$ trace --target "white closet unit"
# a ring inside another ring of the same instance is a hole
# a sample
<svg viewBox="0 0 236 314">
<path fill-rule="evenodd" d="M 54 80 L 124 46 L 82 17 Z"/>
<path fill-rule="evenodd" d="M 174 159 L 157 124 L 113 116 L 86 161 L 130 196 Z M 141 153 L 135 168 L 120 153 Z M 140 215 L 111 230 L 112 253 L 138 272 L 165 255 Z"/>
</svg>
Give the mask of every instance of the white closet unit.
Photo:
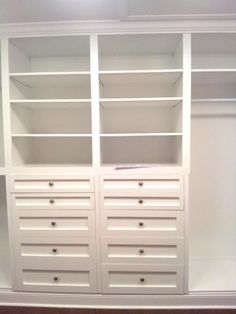
<svg viewBox="0 0 236 314">
<path fill-rule="evenodd" d="M 235 166 L 236 102 L 236 32 L 208 32 L 202 25 L 202 32 L 152 28 L 130 30 L 126 29 L 78 32 L 55 30 L 48 33 L 31 31 L 20 34 L 11 34 L 1 39 L 2 106 L 0 116 L 0 303 L 52 304 L 90 307 L 153 307 L 236 306 L 236 200 L 235 196 L 236 176 Z"/>
<path fill-rule="evenodd" d="M 67 37 L 59 37 L 25 38 L 13 39 L 9 41 L 9 68 L 11 115 L 11 131 L 13 150 L 13 166 L 32 165 L 75 165 L 82 164 L 86 166 L 92 164 L 91 131 L 91 103 L 90 80 L 90 59 L 89 36 L 69 36 Z"/>
<path fill-rule="evenodd" d="M 236 291 L 236 274 L 236 230 L 235 226 L 236 214 L 236 201 L 235 197 L 236 175 L 235 166 L 236 154 L 235 145 L 236 123 L 236 101 L 235 97 L 236 71 L 236 34 L 192 34 L 193 63 L 192 78 L 192 121 L 190 191 L 190 252 L 190 291 Z"/>
</svg>

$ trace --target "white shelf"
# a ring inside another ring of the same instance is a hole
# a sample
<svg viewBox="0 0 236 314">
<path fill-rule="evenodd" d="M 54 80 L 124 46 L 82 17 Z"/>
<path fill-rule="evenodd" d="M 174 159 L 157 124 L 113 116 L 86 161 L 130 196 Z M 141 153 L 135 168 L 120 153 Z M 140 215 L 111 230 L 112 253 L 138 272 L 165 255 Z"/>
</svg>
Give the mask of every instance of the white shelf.
<svg viewBox="0 0 236 314">
<path fill-rule="evenodd" d="M 152 70 L 148 71 L 100 71 L 100 81 L 104 86 L 125 85 L 133 86 L 154 85 L 173 85 L 181 76 L 183 72 L 182 70 Z"/>
<path fill-rule="evenodd" d="M 110 134 L 103 134 L 105 133 L 99 135 L 102 137 L 148 137 L 169 136 L 182 136 L 182 133 L 120 133 L 114 134 L 116 133 Z"/>
<path fill-rule="evenodd" d="M 0 176 L 2 176 L 6 175 L 6 168 L 4 167 L 0 167 Z"/>
<path fill-rule="evenodd" d="M 10 100 L 10 103 L 15 105 L 24 106 L 30 108 L 47 108 L 53 106 L 57 108 L 64 108 L 71 107 L 75 108 L 80 107 L 84 107 L 88 106 L 91 102 L 91 99 L 16 99 L 14 100 Z"/>
<path fill-rule="evenodd" d="M 14 73 L 10 73 L 10 78 L 20 83 L 29 87 L 54 87 L 79 86 L 77 85 L 88 86 L 90 83 L 90 71 L 81 71 L 79 72 L 38 72 Z"/>
<path fill-rule="evenodd" d="M 194 98 L 196 99 L 192 99 L 191 102 L 194 103 L 203 103 L 207 102 L 211 103 L 212 101 L 212 103 L 221 102 L 227 102 L 231 103 L 232 102 L 236 102 L 236 98 L 198 98 L 200 99 Z"/>
<path fill-rule="evenodd" d="M 178 105 L 184 99 L 181 97 L 154 97 L 150 98 L 146 97 L 147 98 L 101 98 L 100 101 L 101 105 L 106 108 L 113 107 L 137 107 L 146 106 L 144 107 L 153 106 L 163 106 L 170 107 Z"/>
<path fill-rule="evenodd" d="M 136 69 L 138 70 L 115 70 L 99 71 L 99 73 L 100 75 L 105 74 L 154 74 L 171 73 L 181 73 L 184 71 L 181 69 L 162 69 L 146 70 L 142 70 Z"/>
<path fill-rule="evenodd" d="M 210 259 L 208 260 L 190 260 L 190 264 L 189 266 L 190 270 L 189 283 L 189 289 L 191 292 L 220 291 L 236 291 L 236 259 Z"/>
<path fill-rule="evenodd" d="M 62 138 L 73 138 L 71 137 L 80 138 L 88 138 L 92 137 L 92 134 L 12 134 L 12 137 L 18 138 L 21 137 L 25 138 L 26 137 L 38 137 L 43 138 L 41 137 L 49 138 L 53 138 L 57 137 Z"/>
<path fill-rule="evenodd" d="M 192 69 L 192 72 L 195 73 L 213 73 L 217 72 L 222 73 L 227 73 L 236 72 L 236 68 L 203 68 L 199 69 L 200 68 L 196 69 Z"/>
</svg>

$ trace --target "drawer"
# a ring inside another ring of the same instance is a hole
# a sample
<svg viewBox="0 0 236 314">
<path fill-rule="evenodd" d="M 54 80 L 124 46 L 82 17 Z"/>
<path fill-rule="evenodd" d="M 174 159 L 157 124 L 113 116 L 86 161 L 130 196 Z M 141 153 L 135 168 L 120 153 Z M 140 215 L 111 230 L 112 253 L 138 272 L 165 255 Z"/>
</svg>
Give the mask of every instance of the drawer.
<svg viewBox="0 0 236 314">
<path fill-rule="evenodd" d="M 95 242 L 93 238 L 81 238 L 75 237 L 73 238 L 59 237 L 47 239 L 48 238 L 30 237 L 22 237 L 15 241 L 16 245 L 15 247 L 16 259 L 18 259 L 23 263 L 30 262 L 35 266 L 38 262 L 41 266 L 42 264 L 54 266 L 56 264 L 60 265 L 64 265 L 68 263 L 76 265 L 83 263 L 93 263 L 96 259 L 95 246 Z"/>
<path fill-rule="evenodd" d="M 106 211 L 102 213 L 102 220 L 101 224 L 103 227 L 101 231 L 103 235 L 112 236 L 120 236 L 124 237 L 129 236 L 148 236 L 171 237 L 182 237 L 184 233 L 184 217 L 183 212 L 170 211 L 157 211 L 159 212 L 148 211 L 140 214 L 136 212 L 128 211 L 124 215 L 119 211 L 110 212 Z"/>
<path fill-rule="evenodd" d="M 107 176 L 101 177 L 101 184 L 102 194 L 105 196 L 147 196 L 174 197 L 178 197 L 182 196 L 183 192 L 183 186 L 182 177 L 177 175 L 164 175 L 158 176 L 148 175 L 136 176 L 128 175 L 122 176 L 124 175 L 111 176 L 105 175 Z"/>
<path fill-rule="evenodd" d="M 57 176 L 39 175 L 27 176 L 17 175 L 11 177 L 11 192 L 94 192 L 94 176 L 72 176 L 74 175 L 66 176 L 61 176 L 63 175 Z"/>
<path fill-rule="evenodd" d="M 105 237 L 101 239 L 102 259 L 103 263 L 139 263 L 143 264 L 147 263 L 152 264 L 152 263 L 161 264 L 184 264 L 184 245 L 183 238 L 164 239 L 146 238 L 105 238 Z"/>
<path fill-rule="evenodd" d="M 81 195 L 79 194 L 52 194 L 54 193 L 46 194 L 22 194 L 12 194 L 12 204 L 14 209 L 17 210 L 27 209 L 30 210 L 71 210 L 87 210 L 94 209 L 94 194 L 90 193 L 91 194 L 85 193 Z"/>
<path fill-rule="evenodd" d="M 101 208 L 104 208 L 104 210 L 160 210 L 181 210 L 183 209 L 182 200 L 178 197 L 118 197 L 104 196 L 101 200 Z"/>
<path fill-rule="evenodd" d="M 17 269 L 16 282 L 16 290 L 23 291 L 48 292 L 60 292 L 91 293 L 95 293 L 97 289 L 96 277 L 96 273 L 95 268 L 92 269 L 84 268 L 73 270 L 55 269 L 55 267 L 46 270 L 42 269 L 38 269 L 25 267 L 22 267 L 22 269 Z"/>
<path fill-rule="evenodd" d="M 58 213 L 54 215 L 50 212 L 46 211 L 42 217 L 36 211 L 31 215 L 27 215 L 27 211 L 21 211 L 14 217 L 15 231 L 17 233 L 17 237 L 22 237 L 26 236 L 29 237 L 44 236 L 48 237 L 57 236 L 94 236 L 95 232 L 95 217 L 93 212 L 79 211 L 81 212 L 71 215 L 64 216 L 64 213 Z"/>
<path fill-rule="evenodd" d="M 118 293 L 119 294 L 183 294 L 183 266 L 177 265 L 130 265 L 123 264 L 117 265 L 118 264 L 108 265 L 104 264 L 102 267 L 102 292 L 108 294 Z"/>
</svg>

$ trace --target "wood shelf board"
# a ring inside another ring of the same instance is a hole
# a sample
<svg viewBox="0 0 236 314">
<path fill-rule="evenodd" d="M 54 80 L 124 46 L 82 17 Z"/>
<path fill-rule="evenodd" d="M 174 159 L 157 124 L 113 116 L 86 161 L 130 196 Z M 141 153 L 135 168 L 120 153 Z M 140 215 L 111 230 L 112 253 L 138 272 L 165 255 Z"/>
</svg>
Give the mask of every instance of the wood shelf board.
<svg viewBox="0 0 236 314">
<path fill-rule="evenodd" d="M 115 107 L 141 107 L 143 106 L 148 107 L 152 106 L 153 107 L 157 106 L 170 107 L 178 105 L 184 99 L 181 97 L 155 97 L 151 98 L 102 98 L 100 99 L 100 103 L 104 108 Z"/>
<path fill-rule="evenodd" d="M 10 78 L 26 86 L 31 87 L 60 87 L 89 86 L 90 82 L 90 72 L 40 72 L 30 73 L 10 73 Z"/>
<path fill-rule="evenodd" d="M 151 85 L 155 85 L 157 84 L 161 86 L 164 85 L 174 85 L 177 80 L 182 76 L 182 71 L 158 72 L 135 72 L 131 71 L 129 72 L 112 72 L 104 74 L 100 74 L 100 80 L 104 86 L 115 86 L 113 85 L 122 86 L 136 86 Z"/>
</svg>

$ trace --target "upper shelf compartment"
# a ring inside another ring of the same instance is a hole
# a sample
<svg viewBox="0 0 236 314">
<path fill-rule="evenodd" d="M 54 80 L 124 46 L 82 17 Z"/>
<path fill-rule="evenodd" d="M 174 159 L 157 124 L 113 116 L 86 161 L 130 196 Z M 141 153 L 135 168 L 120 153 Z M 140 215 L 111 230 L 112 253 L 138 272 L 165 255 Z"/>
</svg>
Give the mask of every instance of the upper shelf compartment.
<svg viewBox="0 0 236 314">
<path fill-rule="evenodd" d="M 182 69 L 182 35 L 178 34 L 140 34 L 136 35 L 105 35 L 99 37 L 99 71 L 115 71 L 138 70 L 147 70 L 170 69 Z"/>
<path fill-rule="evenodd" d="M 19 38 L 10 40 L 9 50 L 10 62 L 9 66 L 10 68 L 10 73 L 21 73 L 54 72 L 86 72 L 90 71 L 90 55 L 89 36 L 70 36 L 60 37 L 55 37 L 21 38 Z"/>
<path fill-rule="evenodd" d="M 193 69 L 236 69 L 236 34 L 232 33 L 224 34 L 226 33 L 219 34 L 213 33 L 215 34 L 192 34 L 192 65 Z"/>
</svg>

